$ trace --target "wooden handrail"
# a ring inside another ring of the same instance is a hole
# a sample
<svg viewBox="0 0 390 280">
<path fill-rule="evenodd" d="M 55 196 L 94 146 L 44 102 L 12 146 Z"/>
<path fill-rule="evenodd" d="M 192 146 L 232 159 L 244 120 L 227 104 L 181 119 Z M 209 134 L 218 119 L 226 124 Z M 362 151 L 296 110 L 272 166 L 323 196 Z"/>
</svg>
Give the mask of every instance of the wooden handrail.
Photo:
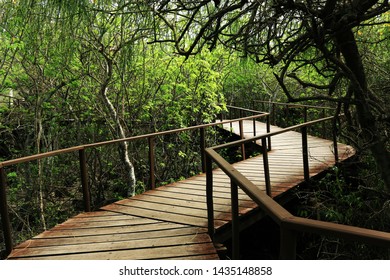
<svg viewBox="0 0 390 280">
<path fill-rule="evenodd" d="M 345 239 L 371 244 L 373 245 L 386 247 L 390 248 L 390 233 L 386 232 L 352 226 L 322 221 L 299 217 L 292 216 L 286 218 L 282 220 L 282 226 L 287 228 L 291 230 L 302 232 L 314 233 L 326 235 L 330 235 Z"/>
<path fill-rule="evenodd" d="M 270 104 L 280 105 L 285 106 L 289 106 L 293 108 L 306 108 L 321 109 L 332 110 L 336 110 L 336 108 L 323 106 L 310 105 L 291 103 L 281 102 L 267 101 L 257 100 L 252 101 L 255 103 Z"/>
<path fill-rule="evenodd" d="M 193 126 L 182 128 L 175 129 L 147 134 L 117 139 L 105 141 L 66 148 L 57 150 L 24 157 L 0 162 L 0 168 L 13 165 L 32 161 L 55 156 L 68 153 L 75 152 L 83 149 L 100 147 L 112 144 L 116 144 L 122 142 L 127 142 L 131 141 L 147 139 L 152 137 L 165 136 L 163 135 L 173 134 L 193 130 L 215 126 L 228 123 L 235 122 L 242 120 L 249 120 L 255 118 L 260 118 L 265 117 L 269 115 L 269 113 L 261 113 L 261 114 L 219 122 L 212 123 Z"/>
<path fill-rule="evenodd" d="M 262 210 L 268 215 L 279 225 L 281 225 L 282 221 L 287 218 L 293 216 L 288 211 L 261 190 L 252 182 L 243 175 L 236 169 L 230 164 L 220 155 L 212 148 L 207 148 L 206 153 L 209 158 L 218 165 L 218 167 L 222 170 L 244 191 L 253 201 L 257 203 Z M 208 183 L 212 183 L 211 181 Z"/>
<path fill-rule="evenodd" d="M 304 122 L 308 122 L 308 109 L 316 109 L 322 111 L 322 117 L 325 117 L 326 113 L 326 110 L 336 111 L 336 108 L 323 106 L 312 105 L 308 105 L 292 103 L 278 102 L 270 101 L 254 100 L 253 103 L 253 107 L 255 107 L 255 103 L 260 103 L 263 105 L 262 108 L 265 111 L 264 104 L 272 105 L 271 116 L 269 117 L 273 120 L 269 122 L 276 126 L 276 117 L 275 113 L 276 109 L 276 106 L 284 106 L 287 110 L 288 113 L 289 108 L 296 108 L 303 109 L 303 118 Z M 323 122 L 322 133 L 322 138 L 326 138 L 326 129 L 324 124 Z"/>
<path fill-rule="evenodd" d="M 249 138 L 239 140 L 227 143 L 226 143 L 212 147 L 213 150 L 219 150 L 219 149 L 232 147 L 262 139 L 271 137 L 291 131 L 299 129 L 319 123 L 326 121 L 332 120 L 334 119 L 333 115 L 332 117 L 327 117 L 312 121 L 307 122 L 305 123 L 299 124 L 285 128 L 275 131 L 259 135 Z"/>
<path fill-rule="evenodd" d="M 78 151 L 85 149 L 86 146 L 73 146 L 75 147 L 66 148 L 57 150 L 33 155 L 20 158 L 8 160 L 6 161 L 0 162 L 0 168 L 28 162 L 36 160 L 42 159 L 59 155 Z"/>
<path fill-rule="evenodd" d="M 240 145 L 247 142 L 260 139 L 264 140 L 269 137 L 284 133 L 299 128 L 305 128 L 316 123 L 332 120 L 333 116 L 314 121 L 308 122 L 270 133 L 268 133 L 248 139 L 235 141 L 230 143 L 207 148 L 206 153 L 208 164 L 208 168 L 211 168 L 213 162 L 231 178 L 232 186 L 238 186 L 268 215 L 272 218 L 275 223 L 279 225 L 281 234 L 280 243 L 280 259 L 292 259 L 296 257 L 296 232 L 307 232 L 316 233 L 322 235 L 331 235 L 353 241 L 358 241 L 385 247 L 390 248 L 390 233 L 328 222 L 320 221 L 294 216 L 263 191 L 261 190 L 225 160 L 222 156 L 217 153 L 217 149 Z M 236 207 L 232 207 L 232 217 L 234 225 L 233 241 L 232 242 L 233 246 L 238 246 L 239 226 L 237 226 L 238 218 L 236 211 Z M 206 171 L 206 182 L 207 198 L 212 198 L 213 182 L 211 169 Z M 213 211 L 208 209 L 208 223 L 209 233 L 212 238 L 214 237 L 214 216 Z M 237 205 L 238 202 L 233 200 L 238 199 L 232 190 L 232 205 Z M 234 258 L 238 256 L 238 248 L 233 248 Z M 206 204 L 212 208 L 212 200 L 208 200 Z"/>
<path fill-rule="evenodd" d="M 262 113 L 264 112 L 262 112 L 257 110 L 249 109 L 241 107 L 231 105 L 227 105 L 228 108 L 236 109 L 238 110 L 242 110 L 248 112 L 257 114 Z"/>
</svg>

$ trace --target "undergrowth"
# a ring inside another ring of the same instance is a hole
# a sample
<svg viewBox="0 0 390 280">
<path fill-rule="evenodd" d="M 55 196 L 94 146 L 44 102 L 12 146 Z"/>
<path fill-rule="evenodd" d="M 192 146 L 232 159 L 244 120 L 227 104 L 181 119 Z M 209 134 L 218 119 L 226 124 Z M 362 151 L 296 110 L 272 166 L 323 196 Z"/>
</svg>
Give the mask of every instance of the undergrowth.
<svg viewBox="0 0 390 280">
<path fill-rule="evenodd" d="M 295 214 L 302 217 L 377 230 L 390 232 L 390 194 L 385 188 L 383 183 L 377 174 L 372 173 L 372 162 L 366 160 L 364 164 L 348 166 L 335 167 L 328 172 L 326 176 L 317 182 L 311 184 L 310 188 L 307 188 L 297 191 L 297 195 L 299 202 L 294 210 Z M 342 239 L 303 233 L 299 235 L 297 254 L 297 259 L 390 259 L 390 250 L 356 242 L 348 242 Z"/>
</svg>

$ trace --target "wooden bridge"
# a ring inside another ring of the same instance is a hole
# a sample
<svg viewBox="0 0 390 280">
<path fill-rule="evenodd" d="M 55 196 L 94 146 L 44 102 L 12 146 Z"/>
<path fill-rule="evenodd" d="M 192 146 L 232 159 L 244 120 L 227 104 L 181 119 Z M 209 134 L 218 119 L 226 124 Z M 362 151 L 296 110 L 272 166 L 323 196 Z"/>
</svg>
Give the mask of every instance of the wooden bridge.
<svg viewBox="0 0 390 280">
<path fill-rule="evenodd" d="M 304 225 L 307 219 L 296 219 L 281 206 L 285 201 L 289 190 L 333 166 L 336 162 L 345 160 L 354 155 L 354 151 L 350 146 L 335 142 L 307 135 L 307 127 L 320 120 L 285 129 L 254 120 L 261 115 L 244 117 L 235 120 L 224 120 L 218 122 L 223 128 L 239 135 L 242 140 L 212 148 L 206 149 L 205 163 L 207 172 L 184 180 L 147 191 L 145 193 L 104 206 L 97 211 L 82 213 L 22 243 L 12 247 L 7 259 L 197 259 L 219 259 L 220 244 L 233 237 L 233 258 L 237 258 L 239 254 L 238 234 L 244 228 L 248 227 L 266 215 L 270 215 L 281 227 L 281 258 L 293 258 L 294 245 L 290 231 L 306 231 L 335 234 L 344 237 L 382 245 L 390 242 L 389 234 L 322 222 L 310 221 Z M 238 144 L 242 149 L 244 160 L 230 165 L 218 157 L 217 149 Z M 245 143 L 254 141 L 262 148 L 262 154 L 245 159 Z M 216 163 L 220 168 L 212 168 L 212 162 Z M 300 128 L 302 133 L 294 131 Z"/>
</svg>

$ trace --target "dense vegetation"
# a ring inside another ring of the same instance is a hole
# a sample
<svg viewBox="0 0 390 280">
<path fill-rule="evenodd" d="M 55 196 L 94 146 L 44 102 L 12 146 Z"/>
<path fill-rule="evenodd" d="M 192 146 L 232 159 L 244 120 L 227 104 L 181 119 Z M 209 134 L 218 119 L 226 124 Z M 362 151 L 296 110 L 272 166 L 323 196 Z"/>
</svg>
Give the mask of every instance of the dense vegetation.
<svg viewBox="0 0 390 280">
<path fill-rule="evenodd" d="M 389 87 L 390 55 L 389 50 L 390 18 L 388 1 L 358 1 L 363 9 L 327 1 L 263 1 L 77 1 L 1 0 L 0 5 L 0 161 L 83 144 L 171 129 L 209 122 L 229 104 L 234 103 L 250 108 L 255 100 L 312 102 L 342 108 L 347 117 L 344 139 L 356 147 L 364 174 L 356 174 L 353 187 L 380 193 L 381 200 L 369 204 L 363 211 L 371 211 L 374 217 L 389 215 L 388 177 L 389 145 Z M 77 154 L 50 158 L 7 168 L 10 208 L 17 242 L 59 222 L 82 209 Z M 139 141 L 95 149 L 88 152 L 87 159 L 93 204 L 96 208 L 109 200 L 132 195 L 148 188 L 147 143 Z M 156 181 L 160 184 L 198 173 L 201 169 L 197 133 L 188 132 L 156 139 Z M 341 37 L 336 35 L 341 31 L 354 38 L 359 51 L 354 58 L 348 57 Z M 335 193 L 334 201 L 357 200 L 346 190 Z M 209 130 L 207 140 L 211 145 L 219 140 L 215 131 Z M 316 12 L 321 10 L 336 16 L 330 20 Z M 342 18 L 347 29 L 338 30 Z M 354 72 L 354 60 L 357 56 L 358 71 Z M 304 208 L 300 214 L 312 215 Z M 291 122 L 302 120 L 300 116 Z"/>
</svg>

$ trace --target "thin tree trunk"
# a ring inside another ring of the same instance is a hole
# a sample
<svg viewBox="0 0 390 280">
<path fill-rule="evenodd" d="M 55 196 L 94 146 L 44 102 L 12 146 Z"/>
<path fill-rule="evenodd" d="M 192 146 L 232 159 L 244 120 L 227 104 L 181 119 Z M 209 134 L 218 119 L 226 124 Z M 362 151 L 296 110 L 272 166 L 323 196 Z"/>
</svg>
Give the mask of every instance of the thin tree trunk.
<svg viewBox="0 0 390 280">
<path fill-rule="evenodd" d="M 124 129 L 120 121 L 117 111 L 112 103 L 109 98 L 108 95 L 109 84 L 112 77 L 112 61 L 107 57 L 105 57 L 107 65 L 106 74 L 106 79 L 101 86 L 100 91 L 101 96 L 104 103 L 109 112 L 110 116 L 112 120 L 115 124 L 117 129 L 118 137 L 123 139 L 127 137 L 126 136 Z M 131 161 L 129 157 L 129 153 L 128 142 L 120 142 L 120 146 L 121 158 L 125 166 L 128 175 L 129 183 L 128 196 L 135 196 L 135 189 L 136 179 L 135 175 L 134 166 Z"/>
<path fill-rule="evenodd" d="M 390 154 L 386 147 L 384 139 L 382 138 L 376 122 L 375 117 L 369 104 L 369 91 L 367 83 L 365 71 L 354 35 L 350 29 L 337 34 L 336 39 L 347 66 L 351 71 L 353 73 L 355 82 L 351 82 L 351 86 L 356 102 L 356 108 L 357 118 L 360 126 L 361 132 L 360 138 L 370 147 L 370 150 L 377 164 L 387 189 L 390 190 Z"/>
<path fill-rule="evenodd" d="M 46 222 L 44 212 L 44 205 L 43 184 L 43 164 L 42 159 L 38 159 L 38 175 L 39 197 L 39 203 L 40 217 L 42 225 L 45 231 L 46 230 L 47 230 Z M 38 106 L 35 118 L 35 119 L 36 141 L 37 153 L 41 153 L 41 142 L 43 133 L 42 114 L 41 110 Z"/>
<path fill-rule="evenodd" d="M 129 180 L 129 185 L 128 196 L 135 196 L 135 185 L 136 181 L 134 167 L 130 160 L 129 155 L 128 142 L 120 142 L 120 148 L 122 161 L 124 162 L 126 170 L 128 174 Z M 102 97 L 104 102 L 110 113 L 111 118 L 115 123 L 117 127 L 118 131 L 118 137 L 123 139 L 127 137 L 126 136 L 122 124 L 121 124 L 116 111 L 112 103 L 107 95 L 108 89 L 107 86 L 103 91 Z"/>
</svg>

